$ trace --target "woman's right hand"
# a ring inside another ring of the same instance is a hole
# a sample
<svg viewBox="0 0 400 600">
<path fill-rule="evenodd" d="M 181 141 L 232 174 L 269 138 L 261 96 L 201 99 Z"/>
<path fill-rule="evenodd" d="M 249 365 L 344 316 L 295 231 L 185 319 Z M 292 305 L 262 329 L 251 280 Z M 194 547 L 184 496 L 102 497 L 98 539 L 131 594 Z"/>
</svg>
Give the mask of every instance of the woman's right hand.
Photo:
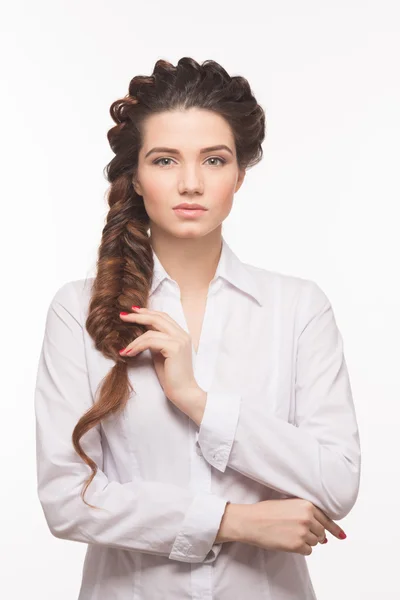
<svg viewBox="0 0 400 600">
<path fill-rule="evenodd" d="M 251 504 L 233 504 L 227 506 L 227 511 L 232 511 L 232 516 L 235 521 L 237 534 L 235 540 L 261 547 L 265 549 L 278 550 L 308 555 L 312 554 L 312 547 L 325 542 L 325 529 L 341 540 L 342 529 L 323 512 L 309 501 L 298 498 L 285 499 L 269 500 Z"/>
</svg>

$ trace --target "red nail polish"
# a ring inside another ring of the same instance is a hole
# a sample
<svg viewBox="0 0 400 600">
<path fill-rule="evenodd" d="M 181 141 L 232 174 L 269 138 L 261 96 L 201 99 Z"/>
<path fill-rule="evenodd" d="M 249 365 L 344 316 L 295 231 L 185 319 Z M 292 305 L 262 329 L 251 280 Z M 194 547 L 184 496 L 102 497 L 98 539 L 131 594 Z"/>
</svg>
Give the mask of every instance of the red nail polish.
<svg viewBox="0 0 400 600">
<path fill-rule="evenodd" d="M 124 311 L 119 313 L 121 314 L 119 315 L 126 315 L 129 313 Z"/>
<path fill-rule="evenodd" d="M 325 538 L 324 542 L 322 543 L 324 544 L 328 542 L 328 538 Z"/>
<path fill-rule="evenodd" d="M 339 535 L 340 539 L 346 539 L 347 535 L 342 531 Z"/>
<path fill-rule="evenodd" d="M 131 307 L 134 311 L 135 309 L 138 310 L 141 308 L 138 306 L 133 306 Z"/>
<path fill-rule="evenodd" d="M 125 352 L 127 348 L 124 348 L 120 350 L 119 353 L 121 353 Z"/>
</svg>

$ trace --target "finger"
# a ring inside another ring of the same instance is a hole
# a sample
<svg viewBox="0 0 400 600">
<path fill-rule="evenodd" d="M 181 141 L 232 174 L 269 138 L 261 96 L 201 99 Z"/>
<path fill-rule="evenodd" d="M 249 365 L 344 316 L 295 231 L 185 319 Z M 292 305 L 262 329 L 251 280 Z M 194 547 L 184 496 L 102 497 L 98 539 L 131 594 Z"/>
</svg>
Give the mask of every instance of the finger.
<svg viewBox="0 0 400 600">
<path fill-rule="evenodd" d="M 158 311 L 147 308 L 148 307 L 134 308 L 133 306 L 131 307 L 134 312 L 134 314 L 152 314 L 160 316 L 164 319 L 168 321 L 172 324 L 173 324 L 183 331 L 182 329 L 174 319 L 167 313 L 163 311 Z"/>
<path fill-rule="evenodd" d="M 313 519 L 313 520 L 310 527 L 310 531 L 315 535 L 316 535 L 320 543 L 325 543 L 326 536 L 325 533 L 325 529 L 321 524 L 320 522 L 315 519 Z"/>
<path fill-rule="evenodd" d="M 177 343 L 176 340 L 162 333 L 154 331 L 148 331 L 134 340 L 131 344 L 129 344 L 123 353 L 123 356 L 133 356 L 148 349 L 161 353 L 165 358 L 171 356 L 176 347 Z"/>
<path fill-rule="evenodd" d="M 124 356 L 132 356 L 139 353 L 148 348 L 152 345 L 151 338 L 149 341 L 149 336 L 157 333 L 161 333 L 151 330 L 144 333 L 131 342 L 127 347 L 119 352 Z"/>
<path fill-rule="evenodd" d="M 133 308 L 133 306 L 131 307 L 135 314 L 154 314 L 159 315 L 173 323 L 177 324 L 175 320 L 167 313 L 163 311 L 158 311 L 150 309 L 146 307 Z"/>
<path fill-rule="evenodd" d="M 323 530 L 324 532 L 322 536 L 320 535 L 316 535 L 311 532 L 306 536 L 306 540 L 305 541 L 311 546 L 316 546 L 318 543 L 323 544 L 327 543 L 328 540 L 325 535 L 325 530 Z"/>
<path fill-rule="evenodd" d="M 311 555 L 312 553 L 312 546 L 306 543 L 305 542 L 299 552 L 300 554 L 305 555 Z"/>
<path fill-rule="evenodd" d="M 322 536 L 318 536 L 318 540 L 320 544 L 324 544 L 328 542 L 328 538 L 327 538 L 325 530 L 324 529 L 324 534 Z"/>
<path fill-rule="evenodd" d="M 187 333 L 172 319 L 167 318 L 165 314 L 154 311 L 148 311 L 141 313 L 135 312 L 126 314 L 120 313 L 120 318 L 126 322 L 134 322 L 140 324 L 144 324 L 153 330 L 162 332 L 170 335 L 171 336 L 181 336 Z"/>
<path fill-rule="evenodd" d="M 316 546 L 319 542 L 318 536 L 314 535 L 310 530 L 306 535 L 305 539 L 305 543 L 311 546 Z"/>
<path fill-rule="evenodd" d="M 331 519 L 322 511 L 317 507 L 314 506 L 314 515 L 317 520 L 324 526 L 324 528 L 337 538 L 340 539 L 345 539 L 346 535 L 340 526 Z"/>
</svg>

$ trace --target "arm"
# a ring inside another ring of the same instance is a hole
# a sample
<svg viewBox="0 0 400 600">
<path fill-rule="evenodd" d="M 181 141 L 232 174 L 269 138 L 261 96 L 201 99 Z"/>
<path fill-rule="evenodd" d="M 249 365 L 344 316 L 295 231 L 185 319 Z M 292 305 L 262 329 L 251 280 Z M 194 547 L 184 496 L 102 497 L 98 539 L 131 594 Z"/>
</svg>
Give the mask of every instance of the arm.
<svg viewBox="0 0 400 600">
<path fill-rule="evenodd" d="M 223 473 L 227 466 L 282 493 L 308 500 L 325 512 L 332 519 L 341 519 L 350 511 L 356 500 L 358 494 L 361 464 L 359 435 L 349 378 L 344 356 L 342 337 L 337 327 L 331 304 L 320 287 L 311 281 L 308 299 L 301 321 L 300 333 L 298 337 L 296 377 L 296 421 L 295 425 L 269 414 L 262 406 L 247 405 L 242 411 L 242 397 L 236 393 L 204 392 L 203 410 L 198 410 L 194 420 L 199 424 L 198 443 L 206 460 Z"/>
<path fill-rule="evenodd" d="M 129 481 L 125 483 L 110 481 L 102 470 L 102 452 L 100 426 L 96 426 L 84 435 L 81 441 L 83 449 L 97 464 L 98 470 L 85 495 L 86 502 L 107 510 L 95 510 L 85 504 L 80 495 L 84 483 L 92 471 L 75 452 L 71 439 L 73 429 L 81 416 L 91 407 L 93 400 L 89 384 L 77 295 L 72 285 L 67 283 L 57 291 L 48 310 L 45 330 L 38 368 L 35 392 L 37 470 L 38 494 L 50 532 L 56 537 L 85 543 L 106 545 L 111 547 L 160 555 L 182 562 L 213 562 L 222 548 L 214 543 L 228 501 L 214 494 L 195 494 L 176 485 L 154 481 Z"/>
</svg>

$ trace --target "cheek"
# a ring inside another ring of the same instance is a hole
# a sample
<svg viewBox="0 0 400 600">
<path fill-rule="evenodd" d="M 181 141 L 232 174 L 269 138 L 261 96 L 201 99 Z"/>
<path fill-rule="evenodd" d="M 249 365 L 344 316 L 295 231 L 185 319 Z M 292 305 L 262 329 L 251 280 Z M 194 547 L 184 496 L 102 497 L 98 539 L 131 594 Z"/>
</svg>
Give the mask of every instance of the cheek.
<svg viewBox="0 0 400 600">
<path fill-rule="evenodd" d="M 207 193 L 210 197 L 218 199 L 218 208 L 220 212 L 225 212 L 231 208 L 233 201 L 235 191 L 236 181 L 235 176 L 228 176 L 222 177 L 213 181 L 210 185 Z"/>
<path fill-rule="evenodd" d="M 218 173 L 218 176 L 214 177 L 210 177 L 206 182 L 208 190 L 212 190 L 213 195 L 218 194 L 219 197 L 224 198 L 232 196 L 234 194 L 237 181 L 237 176 L 236 171 L 226 168 L 222 173 Z"/>
<path fill-rule="evenodd" d="M 222 220 L 227 217 L 230 212 L 232 208 L 233 202 L 233 193 L 231 189 L 226 195 L 219 195 L 219 201 L 215 208 L 215 214 L 218 218 L 218 219 Z"/>
<path fill-rule="evenodd" d="M 171 172 L 171 177 L 166 177 L 167 173 L 162 173 L 159 177 L 153 172 L 151 176 L 142 176 L 142 183 L 145 207 L 149 217 L 155 220 L 163 214 L 169 213 L 170 209 L 168 200 L 177 198 L 176 181 Z M 227 169 L 222 173 L 205 175 L 204 185 L 205 195 L 205 199 L 212 199 L 213 216 L 224 217 L 228 214 L 232 207 L 237 179 L 236 172 Z"/>
<path fill-rule="evenodd" d="M 166 183 L 165 178 L 159 177 L 156 175 L 152 177 L 147 177 L 143 182 L 143 186 L 144 196 L 149 197 L 147 198 L 153 202 L 156 201 L 160 196 L 162 197 L 165 192 L 166 187 Z"/>
<path fill-rule="evenodd" d="M 166 186 L 165 178 L 159 178 L 155 177 L 149 178 L 146 181 L 142 182 L 143 192 L 143 198 L 146 210 L 150 217 L 155 213 L 159 213 L 168 208 L 168 202 L 165 201 L 170 195 Z"/>
</svg>

